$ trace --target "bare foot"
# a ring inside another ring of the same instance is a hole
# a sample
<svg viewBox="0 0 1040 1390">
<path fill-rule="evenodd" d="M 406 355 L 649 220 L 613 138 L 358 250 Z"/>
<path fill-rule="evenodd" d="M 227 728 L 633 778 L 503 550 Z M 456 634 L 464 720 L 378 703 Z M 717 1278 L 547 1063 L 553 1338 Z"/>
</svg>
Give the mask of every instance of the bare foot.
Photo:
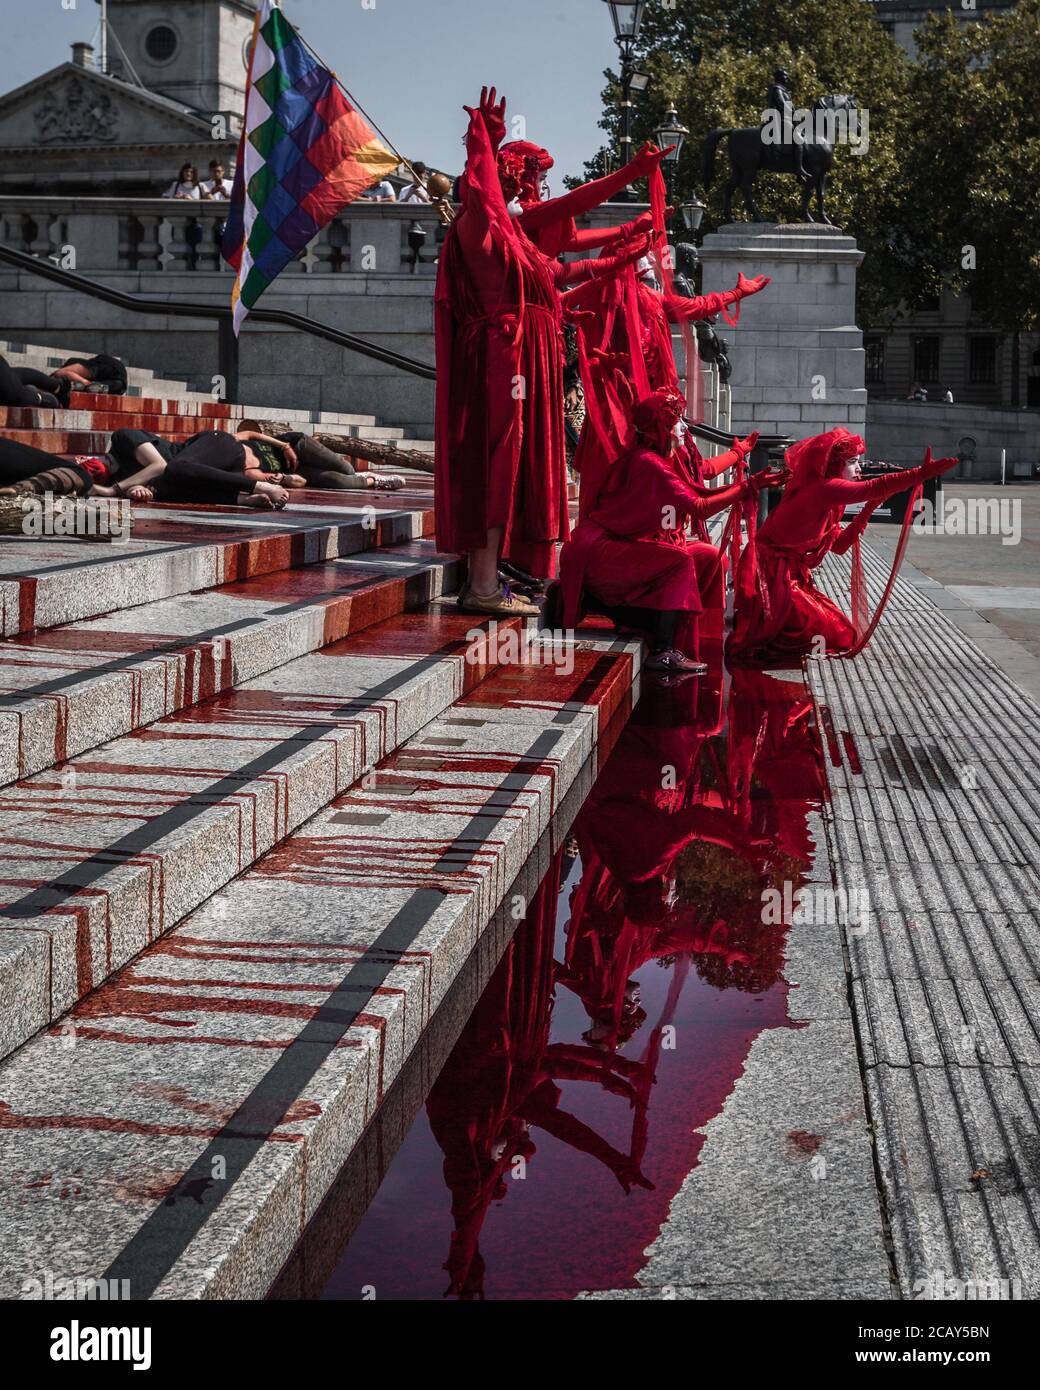
<svg viewBox="0 0 1040 1390">
<path fill-rule="evenodd" d="M 259 482 L 254 485 L 253 491 L 249 494 L 240 494 L 240 498 L 244 499 L 243 504 L 258 509 L 284 509 L 289 499 L 289 494 L 287 490 L 276 484 L 265 482 Z"/>
</svg>

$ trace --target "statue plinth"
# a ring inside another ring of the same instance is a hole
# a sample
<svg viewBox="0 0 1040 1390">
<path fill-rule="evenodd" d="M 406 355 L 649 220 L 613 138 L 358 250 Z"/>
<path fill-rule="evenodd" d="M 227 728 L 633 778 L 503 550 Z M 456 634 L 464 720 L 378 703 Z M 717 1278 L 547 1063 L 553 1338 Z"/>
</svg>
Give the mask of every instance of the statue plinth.
<svg viewBox="0 0 1040 1390">
<path fill-rule="evenodd" d="M 855 316 L 856 271 L 864 258 L 854 239 L 837 228 L 822 224 L 733 223 L 705 236 L 700 252 L 704 294 L 734 288 L 738 275 L 768 274 L 773 282 L 760 294 L 743 300 L 739 324 L 733 329 L 720 320 L 717 328 L 731 344 L 733 429 L 745 433 L 752 429 L 803 438 L 840 424 L 862 434 L 866 419 L 865 354 Z"/>
</svg>

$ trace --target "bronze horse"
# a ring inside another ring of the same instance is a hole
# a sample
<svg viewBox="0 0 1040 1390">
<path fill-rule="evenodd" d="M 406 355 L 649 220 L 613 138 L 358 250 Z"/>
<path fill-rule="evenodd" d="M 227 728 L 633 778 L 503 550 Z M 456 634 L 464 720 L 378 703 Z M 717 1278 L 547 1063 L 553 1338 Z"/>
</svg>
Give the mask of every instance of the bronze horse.
<svg viewBox="0 0 1040 1390">
<path fill-rule="evenodd" d="M 702 177 L 705 190 L 709 189 L 713 181 L 716 149 L 723 137 L 727 137 L 731 169 L 730 178 L 725 190 L 724 221 L 731 222 L 733 197 L 739 186 L 752 220 L 760 222 L 766 221 L 754 199 L 754 180 L 759 171 L 798 174 L 797 152 L 791 144 L 766 143 L 762 127 L 738 129 L 715 129 L 705 139 Z M 826 139 L 806 140 L 802 146 L 802 162 L 806 174 L 799 179 L 802 184 L 802 220 L 811 222 L 816 220 L 810 211 L 810 203 L 815 191 L 819 221 L 831 225 L 825 203 L 827 179 L 834 161 L 834 144 Z M 813 113 L 821 112 L 834 113 L 825 119 L 834 121 L 838 113 L 844 112 L 848 120 L 857 109 L 854 98 L 846 94 L 833 94 L 818 99 L 813 106 Z"/>
</svg>

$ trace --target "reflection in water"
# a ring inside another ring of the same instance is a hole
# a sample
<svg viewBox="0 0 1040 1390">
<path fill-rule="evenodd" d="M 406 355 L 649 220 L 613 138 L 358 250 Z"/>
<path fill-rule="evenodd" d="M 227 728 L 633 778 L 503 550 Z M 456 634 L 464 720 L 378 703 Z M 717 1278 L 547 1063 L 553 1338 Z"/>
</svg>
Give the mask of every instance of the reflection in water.
<svg viewBox="0 0 1040 1390">
<path fill-rule="evenodd" d="M 629 1287 L 704 1139 L 696 1132 L 723 1107 L 759 1031 L 788 1024 L 782 971 L 785 928 L 763 923 L 762 894 L 789 881 L 796 893 L 813 852 L 806 815 L 820 803 L 822 782 L 809 700 L 800 682 L 737 670 L 727 691 L 720 676 L 651 686 L 645 693 L 577 819 L 573 839 L 548 874 L 465 1028 L 325 1290 L 325 1298 L 359 1298 L 367 1287 L 379 1298 L 561 1298 L 587 1288 Z"/>
</svg>

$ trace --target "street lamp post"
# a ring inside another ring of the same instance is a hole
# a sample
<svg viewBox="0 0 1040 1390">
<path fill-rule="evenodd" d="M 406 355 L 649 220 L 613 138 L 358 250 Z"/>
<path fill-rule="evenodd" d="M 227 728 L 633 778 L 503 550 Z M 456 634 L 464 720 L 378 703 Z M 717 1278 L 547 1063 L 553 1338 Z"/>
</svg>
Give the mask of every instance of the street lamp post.
<svg viewBox="0 0 1040 1390">
<path fill-rule="evenodd" d="M 660 126 L 654 131 L 659 148 L 666 149 L 670 146 L 674 146 L 664 160 L 664 170 L 669 206 L 674 202 L 674 189 L 677 166 L 684 142 L 690 130 L 682 123 L 673 104 L 669 108 Z"/>
<path fill-rule="evenodd" d="M 621 104 L 620 158 L 622 167 L 632 159 L 632 131 L 633 95 L 645 92 L 649 83 L 649 75 L 635 69 L 634 54 L 642 26 L 647 0 L 603 0 L 609 5 L 620 55 L 622 96 Z M 618 196 L 618 201 L 629 201 L 632 192 L 626 188 Z"/>
</svg>

